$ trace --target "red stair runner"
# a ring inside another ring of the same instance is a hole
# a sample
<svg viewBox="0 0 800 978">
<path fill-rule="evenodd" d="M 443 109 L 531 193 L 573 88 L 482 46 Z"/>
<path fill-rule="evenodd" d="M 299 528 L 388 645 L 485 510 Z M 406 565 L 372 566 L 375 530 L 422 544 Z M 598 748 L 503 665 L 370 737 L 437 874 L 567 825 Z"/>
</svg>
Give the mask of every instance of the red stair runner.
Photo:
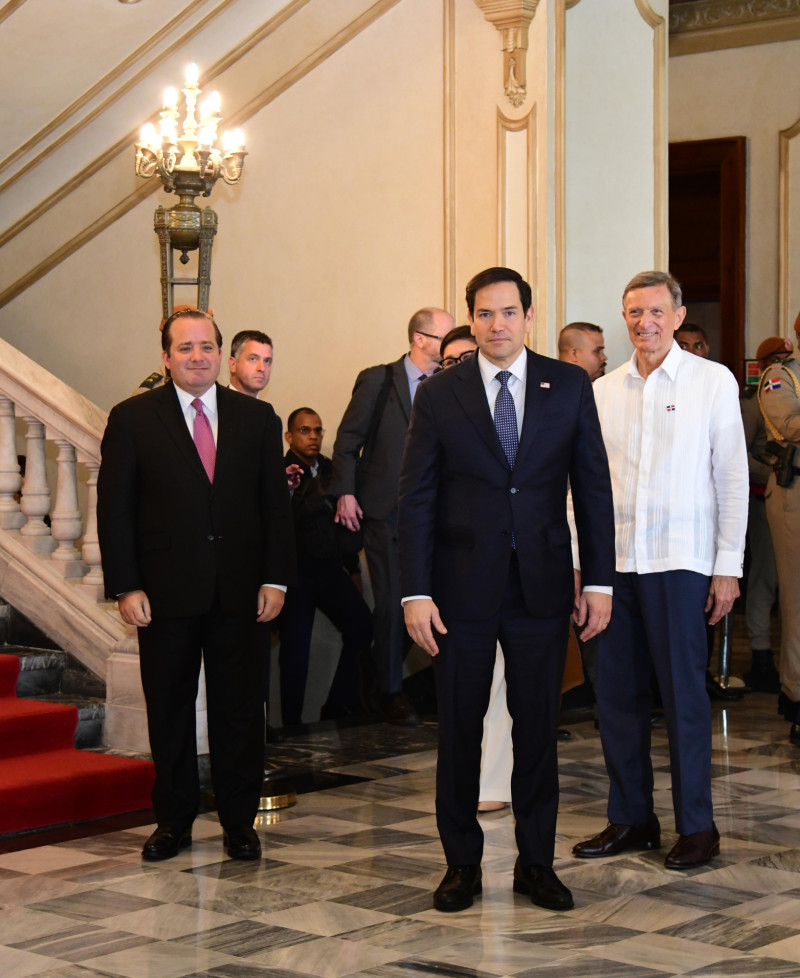
<svg viewBox="0 0 800 978">
<path fill-rule="evenodd" d="M 155 769 L 151 762 L 76 750 L 73 741 L 78 715 L 76 707 L 16 698 L 16 684 L 21 662 L 16 656 L 0 655 L 0 833 L 14 832 L 140 810 L 149 808 Z"/>
</svg>

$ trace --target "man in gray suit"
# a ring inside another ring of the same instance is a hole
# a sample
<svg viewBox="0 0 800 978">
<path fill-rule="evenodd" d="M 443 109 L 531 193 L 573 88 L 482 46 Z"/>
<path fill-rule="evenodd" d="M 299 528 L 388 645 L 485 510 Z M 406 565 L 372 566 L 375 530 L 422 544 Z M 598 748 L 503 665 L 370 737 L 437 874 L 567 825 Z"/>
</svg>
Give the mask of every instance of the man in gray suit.
<svg viewBox="0 0 800 978">
<path fill-rule="evenodd" d="M 392 364 L 373 366 L 361 371 L 356 380 L 350 402 L 340 423 L 333 450 L 333 476 L 329 492 L 338 497 L 336 520 L 354 532 L 363 524 L 364 544 L 374 596 L 374 650 L 377 680 L 384 720 L 409 726 L 418 722 L 412 706 L 402 691 L 403 660 L 409 644 L 402 613 L 397 552 L 397 493 L 405 439 L 411 415 L 411 406 L 420 381 L 438 369 L 440 341 L 456 324 L 444 309 L 429 307 L 416 311 L 408 324 L 409 352 Z"/>
</svg>

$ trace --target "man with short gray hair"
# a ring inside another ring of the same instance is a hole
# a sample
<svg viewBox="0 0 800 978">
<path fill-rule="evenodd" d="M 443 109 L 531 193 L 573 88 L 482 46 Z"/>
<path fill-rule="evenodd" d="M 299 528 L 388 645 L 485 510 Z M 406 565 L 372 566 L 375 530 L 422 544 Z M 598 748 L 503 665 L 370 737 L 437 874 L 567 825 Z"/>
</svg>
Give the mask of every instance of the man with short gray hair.
<svg viewBox="0 0 800 978">
<path fill-rule="evenodd" d="M 616 527 L 616 566 L 613 615 L 608 630 L 599 636 L 598 706 L 601 738 L 610 782 L 607 829 L 574 847 L 572 852 L 583 859 L 610 856 L 630 849 L 651 850 L 661 846 L 661 829 L 653 804 L 653 773 L 650 751 L 651 670 L 656 669 L 669 735 L 675 824 L 680 837 L 664 860 L 668 869 L 682 870 L 706 863 L 719 852 L 719 834 L 713 820 L 711 792 L 711 723 L 705 676 L 707 658 L 706 617 L 712 626 L 730 611 L 739 592 L 747 520 L 748 468 L 736 379 L 726 367 L 683 351 L 673 337 L 686 315 L 679 283 L 667 272 L 646 272 L 636 276 L 623 291 L 623 313 L 634 349 L 631 359 L 593 385 L 611 473 Z"/>
</svg>

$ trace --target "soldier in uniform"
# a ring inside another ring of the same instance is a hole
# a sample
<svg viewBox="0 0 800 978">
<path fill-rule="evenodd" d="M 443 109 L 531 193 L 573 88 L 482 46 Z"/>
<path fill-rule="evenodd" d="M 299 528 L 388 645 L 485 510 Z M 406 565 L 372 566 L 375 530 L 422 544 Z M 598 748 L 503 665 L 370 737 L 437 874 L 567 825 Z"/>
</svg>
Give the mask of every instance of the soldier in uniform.
<svg viewBox="0 0 800 978">
<path fill-rule="evenodd" d="M 740 402 L 747 446 L 750 489 L 748 509 L 748 548 L 750 560 L 747 575 L 745 614 L 751 646 L 751 666 L 744 674 L 744 680 L 752 690 L 778 694 L 780 690 L 779 676 L 774 664 L 771 646 L 771 613 L 777 594 L 777 577 L 773 547 L 766 514 L 765 491 L 772 468 L 766 449 L 767 436 L 765 423 L 758 401 L 758 384 L 745 387 Z M 771 336 L 762 341 L 757 350 L 756 357 L 761 373 L 771 365 L 781 362 L 794 353 L 790 339 L 779 336 Z"/>
<path fill-rule="evenodd" d="M 800 590 L 797 586 L 797 569 L 800 546 L 800 418 L 800 363 L 794 356 L 766 368 L 761 378 L 758 396 L 769 439 L 767 447 L 775 461 L 765 492 L 767 517 L 774 548 L 780 597 L 782 634 L 781 642 L 779 710 L 791 724 L 790 741 L 800 747 Z M 793 327 L 800 343 L 800 314 Z"/>
</svg>

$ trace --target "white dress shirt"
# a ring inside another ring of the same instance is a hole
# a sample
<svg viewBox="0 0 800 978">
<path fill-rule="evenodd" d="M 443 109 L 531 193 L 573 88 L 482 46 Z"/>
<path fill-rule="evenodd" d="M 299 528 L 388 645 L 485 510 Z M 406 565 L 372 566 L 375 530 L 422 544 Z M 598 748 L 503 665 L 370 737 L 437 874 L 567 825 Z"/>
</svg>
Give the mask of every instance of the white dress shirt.
<svg viewBox="0 0 800 978">
<path fill-rule="evenodd" d="M 213 384 L 200 398 L 203 404 L 203 411 L 209 422 L 216 446 L 218 433 L 217 386 Z M 190 435 L 194 438 L 194 425 L 196 413 L 192 403 L 196 396 L 184 390 L 175 384 L 175 388 Z"/>
<path fill-rule="evenodd" d="M 616 571 L 645 573 L 686 570 L 708 575 L 741 576 L 749 494 L 747 456 L 736 381 L 729 368 L 683 351 L 675 341 L 662 364 L 645 379 L 637 369 L 635 352 L 630 361 L 595 382 L 593 387 L 610 466 L 616 527 Z"/>
<path fill-rule="evenodd" d="M 527 351 L 524 346 L 515 361 L 507 368 L 510 373 L 508 381 L 508 388 L 514 401 L 517 424 L 518 437 L 521 436 L 524 414 L 527 368 Z M 496 378 L 501 369 L 486 358 L 480 350 L 476 356 L 485 389 L 490 411 L 493 417 L 496 400 L 502 384 Z"/>
</svg>

